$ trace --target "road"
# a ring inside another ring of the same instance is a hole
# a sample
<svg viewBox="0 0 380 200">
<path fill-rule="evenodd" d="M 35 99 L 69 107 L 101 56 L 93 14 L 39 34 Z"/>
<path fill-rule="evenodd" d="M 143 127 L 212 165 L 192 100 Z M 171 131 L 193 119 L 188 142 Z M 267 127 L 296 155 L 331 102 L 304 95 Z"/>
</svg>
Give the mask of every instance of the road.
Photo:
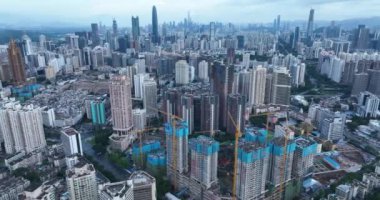
<svg viewBox="0 0 380 200">
<path fill-rule="evenodd" d="M 117 180 L 126 180 L 129 176 L 130 174 L 123 169 L 119 167 L 111 162 L 103 155 L 100 156 L 96 154 L 96 152 L 92 149 L 92 145 L 90 142 L 92 138 L 93 137 L 91 132 L 89 131 L 82 131 L 81 134 L 82 144 L 83 150 L 85 154 L 92 157 L 98 164 L 103 166 L 105 170 L 109 171 L 110 172 L 114 175 Z"/>
</svg>

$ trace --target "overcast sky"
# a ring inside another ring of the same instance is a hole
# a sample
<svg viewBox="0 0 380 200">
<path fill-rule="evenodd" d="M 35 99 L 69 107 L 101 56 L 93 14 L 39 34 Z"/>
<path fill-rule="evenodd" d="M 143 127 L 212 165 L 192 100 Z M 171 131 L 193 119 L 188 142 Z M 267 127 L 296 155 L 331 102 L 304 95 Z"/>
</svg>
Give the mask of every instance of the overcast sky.
<svg viewBox="0 0 380 200">
<path fill-rule="evenodd" d="M 189 10 L 193 21 L 206 23 L 212 21 L 216 21 L 238 23 L 262 23 L 272 22 L 275 17 L 280 14 L 282 20 L 307 20 L 310 8 L 315 8 L 315 20 L 339 20 L 353 18 L 362 18 L 378 16 L 380 9 L 380 0 L 0 0 L 0 23 L 4 23 L 7 21 L 13 23 L 41 23 L 38 25 L 43 25 L 54 22 L 67 23 L 72 23 L 76 25 L 85 25 L 93 22 L 97 22 L 101 21 L 105 24 L 110 25 L 113 17 L 115 18 L 120 26 L 130 26 L 131 16 L 137 14 L 140 18 L 140 24 L 145 25 L 151 22 L 151 14 L 152 6 L 156 4 L 158 15 L 158 19 L 159 23 L 172 20 L 177 21 L 185 19 Z"/>
</svg>

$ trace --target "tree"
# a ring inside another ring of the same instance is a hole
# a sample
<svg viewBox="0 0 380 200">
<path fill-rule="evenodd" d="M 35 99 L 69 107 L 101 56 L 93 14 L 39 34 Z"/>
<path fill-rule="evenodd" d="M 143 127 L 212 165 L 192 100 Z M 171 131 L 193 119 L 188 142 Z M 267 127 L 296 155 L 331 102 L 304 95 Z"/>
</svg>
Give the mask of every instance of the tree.
<svg viewBox="0 0 380 200">
<path fill-rule="evenodd" d="M 261 128 L 265 128 L 266 126 L 267 120 L 267 116 L 265 115 L 262 115 L 258 116 L 251 116 L 249 120 L 250 120 L 250 122 L 256 126 Z"/>
</svg>

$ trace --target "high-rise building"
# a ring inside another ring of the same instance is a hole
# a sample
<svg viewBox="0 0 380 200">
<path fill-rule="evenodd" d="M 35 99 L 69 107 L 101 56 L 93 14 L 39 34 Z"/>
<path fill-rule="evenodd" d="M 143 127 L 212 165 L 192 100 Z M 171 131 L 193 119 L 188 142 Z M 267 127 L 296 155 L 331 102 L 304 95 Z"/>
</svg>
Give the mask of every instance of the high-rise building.
<svg viewBox="0 0 380 200">
<path fill-rule="evenodd" d="M 215 94 L 205 94 L 201 96 L 201 110 L 200 123 L 201 123 L 200 127 L 200 131 L 210 131 L 211 136 L 213 136 L 214 132 L 214 131 L 218 130 L 219 124 L 218 126 L 220 116 L 219 115 L 219 97 Z"/>
<path fill-rule="evenodd" d="M 252 106 L 255 105 L 259 105 L 264 104 L 265 96 L 266 77 L 267 73 L 267 69 L 259 65 L 250 72 L 249 94 L 248 99 L 248 105 Z"/>
<path fill-rule="evenodd" d="M 94 166 L 92 164 L 82 163 L 84 162 L 79 162 L 73 167 L 75 168 L 68 169 L 66 172 L 66 179 L 67 189 L 69 193 L 70 199 L 93 200 L 99 200 L 96 173 Z"/>
<path fill-rule="evenodd" d="M 226 65 L 223 64 L 219 62 L 215 62 L 212 68 L 213 81 L 212 84 L 213 91 L 219 96 L 219 128 L 226 128 L 227 126 L 227 120 L 228 116 L 227 109 L 227 97 L 232 91 L 232 87 L 234 80 L 233 76 L 234 70 L 232 66 Z"/>
<path fill-rule="evenodd" d="M 181 117 L 187 124 L 187 126 L 189 130 L 189 134 L 191 134 L 194 129 L 194 95 L 187 93 L 188 94 L 183 94 L 181 97 L 181 103 L 182 109 L 181 107 L 182 112 Z"/>
<path fill-rule="evenodd" d="M 197 138 L 193 138 L 189 140 L 189 146 L 191 154 L 191 172 L 190 176 L 205 186 L 206 189 L 211 187 L 212 183 L 217 182 L 217 172 L 218 158 L 219 144 L 220 143 L 209 137 L 203 136 L 198 136 Z"/>
<path fill-rule="evenodd" d="M 65 36 L 66 44 L 67 44 L 69 48 L 74 49 L 78 49 L 79 47 L 79 36 L 78 36 L 74 34 L 68 34 Z"/>
<path fill-rule="evenodd" d="M 138 42 L 138 39 L 140 35 L 139 17 L 138 16 L 134 17 L 132 15 L 132 35 L 133 39 L 137 46 Z"/>
<path fill-rule="evenodd" d="M 272 150 L 271 148 L 270 169 L 269 180 L 272 184 L 272 185 L 276 187 L 280 184 L 289 181 L 291 178 L 293 163 L 293 158 L 296 145 L 293 140 L 289 140 L 287 141 L 286 150 L 285 147 L 285 138 L 283 137 L 275 137 L 271 142 Z M 286 153 L 285 161 L 284 159 L 284 153 Z"/>
<path fill-rule="evenodd" d="M 111 112 L 112 116 L 113 130 L 120 135 L 126 135 L 133 127 L 132 110 L 131 87 L 131 83 L 128 77 L 124 75 L 118 76 L 113 76 L 111 80 L 110 88 L 110 92 Z"/>
<path fill-rule="evenodd" d="M 25 83 L 26 79 L 25 74 L 24 63 L 21 52 L 15 41 L 11 40 L 8 47 L 8 58 L 12 72 L 13 76 L 12 77 L 13 82 L 17 85 L 19 85 Z"/>
<path fill-rule="evenodd" d="M 78 154 L 83 155 L 83 150 L 82 146 L 81 135 L 78 131 L 73 128 L 69 127 L 68 127 L 61 129 L 61 140 L 63 145 L 64 151 L 66 156 L 70 156 L 74 154 Z"/>
<path fill-rule="evenodd" d="M 227 99 L 227 107 L 228 113 L 225 114 L 228 115 L 227 124 L 227 133 L 231 134 L 235 134 L 237 128 L 239 128 L 239 130 L 244 130 L 245 122 L 245 102 L 246 104 L 245 96 L 237 94 L 230 94 Z"/>
<path fill-rule="evenodd" d="M 359 73 L 355 74 L 354 79 L 354 80 L 351 93 L 353 95 L 358 95 L 360 92 L 365 91 L 367 90 L 369 81 L 369 77 L 368 73 L 366 73 L 362 72 L 364 73 Z"/>
<path fill-rule="evenodd" d="M 126 180 L 128 181 L 123 181 L 110 183 L 106 183 L 102 185 L 99 186 L 99 199 L 102 200 L 132 200 L 134 199 L 133 194 L 133 186 L 131 182 L 131 181 Z"/>
<path fill-rule="evenodd" d="M 91 60 L 91 69 L 97 69 L 97 68 L 105 65 L 105 61 L 104 59 L 105 55 L 104 52 L 104 48 L 99 46 L 98 46 L 91 50 L 90 54 Z"/>
<path fill-rule="evenodd" d="M 181 61 L 177 61 L 175 65 L 175 79 L 176 85 L 184 85 L 190 83 L 190 67 L 186 61 L 184 60 L 179 60 Z"/>
<path fill-rule="evenodd" d="M 273 90 L 273 73 L 268 73 L 266 76 L 265 93 L 264 103 L 268 104 L 271 103 Z"/>
<path fill-rule="evenodd" d="M 304 79 L 305 75 L 305 71 L 306 67 L 304 63 L 297 63 L 290 66 L 291 82 L 293 86 L 297 87 L 301 85 L 304 85 L 305 83 Z"/>
<path fill-rule="evenodd" d="M 106 116 L 105 105 L 106 104 L 105 99 L 98 99 L 90 102 L 91 114 L 92 123 L 95 125 L 105 125 L 107 122 Z"/>
<path fill-rule="evenodd" d="M 370 37 L 370 32 L 369 28 L 366 28 L 365 25 L 359 25 L 357 29 L 354 32 L 353 43 L 353 47 L 359 49 L 367 49 L 369 45 Z"/>
<path fill-rule="evenodd" d="M 369 69 L 368 72 L 369 76 L 368 91 L 376 95 L 380 95 L 380 69 L 377 70 L 373 69 Z"/>
<path fill-rule="evenodd" d="M 113 19 L 112 28 L 112 33 L 114 37 L 117 37 L 118 33 L 118 28 L 117 23 L 115 19 Z"/>
<path fill-rule="evenodd" d="M 357 113 L 362 117 L 376 117 L 380 115 L 380 97 L 371 93 L 367 91 L 362 91 L 364 92 L 360 92 L 358 100 L 358 104 Z"/>
<path fill-rule="evenodd" d="M 92 46 L 93 47 L 100 45 L 100 39 L 99 32 L 99 28 L 97 23 L 92 23 L 91 26 L 91 30 L 92 30 L 91 34 Z"/>
<path fill-rule="evenodd" d="M 311 9 L 309 15 L 307 28 L 306 33 L 306 37 L 308 37 L 309 38 L 313 36 L 313 32 L 314 28 L 313 30 L 314 26 L 313 28 L 314 24 L 314 9 Z"/>
<path fill-rule="evenodd" d="M 320 126 L 321 124 L 320 132 L 321 130 L 321 138 L 335 142 L 338 141 L 343 138 L 343 136 L 345 125 L 346 118 L 345 114 L 343 114 L 338 112 L 333 115 L 334 116 L 325 117 L 320 120 L 321 121 Z"/>
<path fill-rule="evenodd" d="M 280 30 L 281 26 L 280 28 L 281 24 L 280 21 L 281 23 L 281 15 L 278 15 L 277 18 L 276 30 L 279 31 L 280 31 Z"/>
<path fill-rule="evenodd" d="M 290 94 L 291 84 L 290 86 L 291 77 L 288 70 L 286 68 L 282 67 L 281 68 L 275 69 L 273 73 L 272 88 L 271 103 L 275 104 L 288 105 L 290 102 Z"/>
<path fill-rule="evenodd" d="M 153 6 L 152 11 L 152 37 L 151 41 L 155 44 L 158 44 L 160 42 L 159 39 L 158 26 L 158 22 L 156 6 Z"/>
<path fill-rule="evenodd" d="M 296 147 L 294 153 L 294 155 L 292 173 L 294 177 L 299 177 L 301 178 L 311 173 L 312 173 L 314 164 L 314 157 L 317 152 L 317 148 L 318 144 L 313 140 L 309 138 L 298 137 L 295 140 Z"/>
<path fill-rule="evenodd" d="M 202 82 L 207 82 L 209 81 L 208 68 L 208 64 L 205 60 L 201 60 L 203 61 L 199 62 L 198 67 L 198 76 L 199 80 L 204 81 Z"/>
<path fill-rule="evenodd" d="M 45 50 L 46 48 L 46 43 L 47 39 L 46 41 L 46 36 L 42 34 L 39 36 L 39 46 L 40 50 Z"/>
<path fill-rule="evenodd" d="M 181 96 L 180 91 L 176 90 L 178 89 L 172 88 L 174 89 L 168 89 L 164 94 L 164 101 L 163 106 L 166 113 L 168 113 L 168 114 L 165 121 L 167 122 L 171 122 L 170 119 L 170 115 L 174 115 L 179 116 L 181 115 L 181 109 L 180 104 Z"/>
<path fill-rule="evenodd" d="M 244 139 L 239 140 L 238 154 L 237 175 L 236 186 L 236 192 L 237 198 L 241 200 L 246 199 L 260 199 L 264 198 L 265 192 L 265 186 L 267 178 L 269 167 L 270 150 L 269 146 L 262 144 L 257 141 L 248 141 Z"/>
<path fill-rule="evenodd" d="M 144 95 L 143 92 L 143 87 L 144 81 L 149 79 L 149 74 L 141 73 L 142 74 L 137 74 L 133 76 L 134 82 L 134 94 L 135 98 L 143 99 Z"/>
<path fill-rule="evenodd" d="M 134 171 L 129 178 L 129 180 L 132 184 L 133 190 L 133 200 L 156 200 L 157 198 L 156 186 L 156 182 L 155 178 L 148 174 L 147 172 L 143 171 Z"/>
<path fill-rule="evenodd" d="M 186 122 L 176 120 L 178 121 L 170 122 L 165 124 L 166 141 L 167 153 L 167 173 L 172 183 L 175 178 L 174 174 L 176 172 L 180 173 L 184 173 L 188 171 L 188 140 L 189 130 Z M 174 127 L 173 125 L 174 122 Z"/>
<path fill-rule="evenodd" d="M 134 130 L 136 130 L 140 131 L 144 130 L 144 129 L 146 125 L 146 110 L 144 109 L 134 109 L 132 110 L 133 120 Z"/>
<path fill-rule="evenodd" d="M 155 80 L 153 79 L 148 79 L 143 82 L 143 104 L 144 108 L 146 111 L 146 117 L 148 118 L 152 118 L 157 117 L 157 84 Z"/>
<path fill-rule="evenodd" d="M 244 35 L 238 35 L 236 36 L 237 40 L 237 48 L 239 49 L 243 49 L 244 48 L 245 40 Z"/>
<path fill-rule="evenodd" d="M 295 29 L 293 42 L 292 44 L 292 48 L 296 48 L 298 43 L 300 40 L 300 35 L 301 37 L 300 32 L 300 28 L 297 26 Z"/>
<path fill-rule="evenodd" d="M 12 101 L 5 102 L 1 105 L 0 114 L 0 134 L 3 138 L 5 147 L 5 152 L 8 154 L 13 154 L 22 151 L 24 151 L 28 153 L 38 149 L 42 149 L 46 146 L 46 142 L 44 133 L 42 115 L 41 108 L 36 107 L 32 105 L 21 106 L 18 102 Z"/>
</svg>

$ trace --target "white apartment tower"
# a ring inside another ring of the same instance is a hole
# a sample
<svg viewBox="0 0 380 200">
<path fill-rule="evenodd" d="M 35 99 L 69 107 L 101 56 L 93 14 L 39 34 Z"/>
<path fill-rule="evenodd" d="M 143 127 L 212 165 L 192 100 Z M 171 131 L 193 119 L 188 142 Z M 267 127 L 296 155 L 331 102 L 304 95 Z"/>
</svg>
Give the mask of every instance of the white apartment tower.
<svg viewBox="0 0 380 200">
<path fill-rule="evenodd" d="M 198 67 L 198 77 L 201 81 L 205 82 L 209 82 L 208 68 L 208 64 L 205 60 L 201 60 L 203 61 L 199 62 Z"/>
<path fill-rule="evenodd" d="M 135 99 L 136 98 L 143 99 L 144 95 L 143 97 L 143 87 L 144 81 L 149 79 L 149 74 L 145 74 L 146 73 L 142 74 L 137 74 L 133 76 L 134 84 Z"/>
<path fill-rule="evenodd" d="M 132 110 L 131 87 L 131 83 L 128 77 L 124 75 L 118 76 L 113 76 L 111 80 L 110 89 L 110 94 L 111 112 L 112 116 L 113 130 L 120 135 L 126 135 L 133 127 Z"/>
<path fill-rule="evenodd" d="M 68 169 L 66 172 L 66 179 L 67 189 L 69 193 L 70 199 L 77 200 L 75 199 L 86 200 L 98 200 L 98 188 L 96 176 L 96 172 L 94 166 L 91 164 L 83 163 L 81 162 L 77 164 L 72 169 Z"/>
<path fill-rule="evenodd" d="M 184 60 L 179 60 L 181 61 L 177 61 L 175 65 L 175 81 L 177 85 L 184 85 L 189 83 L 190 81 L 190 67 L 188 63 Z"/>
<path fill-rule="evenodd" d="M 69 127 L 68 127 L 61 129 L 61 139 L 64 149 L 65 155 L 68 156 L 75 154 L 78 154 L 83 155 L 83 150 L 82 145 L 81 136 L 79 132 L 73 128 Z"/>
<path fill-rule="evenodd" d="M 32 105 L 22 106 L 18 102 L 10 100 L 12 101 L 6 101 L 1 105 L 0 114 L 0 133 L 3 137 L 4 142 L 5 146 L 5 150 L 7 154 L 13 154 L 23 150 L 27 152 L 31 152 L 38 149 L 44 148 L 46 145 L 46 143 L 43 126 L 43 122 L 41 108 Z"/>
<path fill-rule="evenodd" d="M 248 98 L 248 103 L 250 106 L 255 105 L 259 105 L 264 104 L 265 96 L 265 91 L 266 79 L 267 69 L 259 65 L 251 71 L 250 78 L 250 82 L 249 86 L 250 86 L 249 90 L 250 90 Z"/>
</svg>

